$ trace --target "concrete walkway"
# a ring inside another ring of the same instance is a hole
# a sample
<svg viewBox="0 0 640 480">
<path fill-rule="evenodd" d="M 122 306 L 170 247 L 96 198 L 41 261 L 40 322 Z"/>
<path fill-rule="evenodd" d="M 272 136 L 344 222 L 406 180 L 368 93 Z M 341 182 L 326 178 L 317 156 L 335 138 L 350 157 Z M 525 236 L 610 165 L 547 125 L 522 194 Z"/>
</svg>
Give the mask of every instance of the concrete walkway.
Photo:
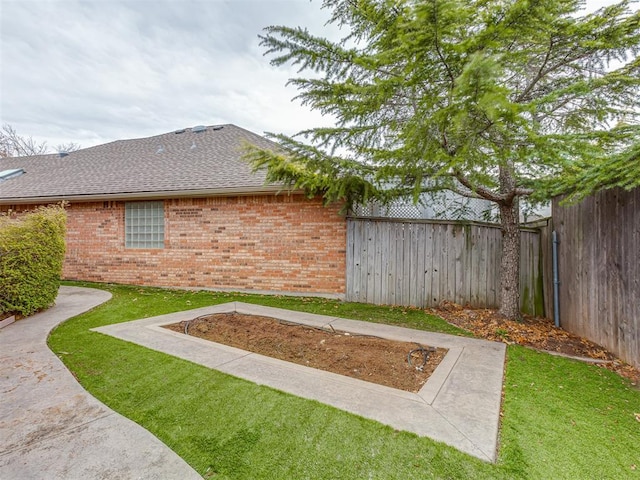
<svg viewBox="0 0 640 480">
<path fill-rule="evenodd" d="M 55 306 L 48 310 L 0 329 L 0 479 L 63 479 L 68 480 L 115 479 L 201 479 L 199 475 L 170 449 L 143 428 L 113 411 L 87 393 L 46 345 L 47 336 L 52 328 L 63 321 L 88 310 L 108 300 L 112 296 L 106 291 L 73 287 L 61 287 Z"/>
<path fill-rule="evenodd" d="M 175 313 L 97 328 L 96 331 L 182 358 L 260 384 L 266 385 L 302 397 L 316 400 L 397 428 L 441 441 L 486 461 L 495 461 L 497 447 L 505 348 L 504 344 L 500 343 L 313 314 L 304 313 L 237 302 L 224 304 Z M 314 326 L 398 340 L 448 348 L 448 353 L 422 389 L 416 394 L 286 362 L 167 330 L 162 325 L 189 320 L 201 315 L 234 312 L 262 315 Z"/>
</svg>

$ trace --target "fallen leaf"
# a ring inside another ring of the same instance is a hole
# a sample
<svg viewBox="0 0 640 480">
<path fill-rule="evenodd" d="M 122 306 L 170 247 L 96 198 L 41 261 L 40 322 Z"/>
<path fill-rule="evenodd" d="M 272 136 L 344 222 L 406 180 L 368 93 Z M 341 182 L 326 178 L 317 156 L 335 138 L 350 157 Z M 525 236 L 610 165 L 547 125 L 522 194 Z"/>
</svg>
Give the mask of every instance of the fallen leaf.
<svg viewBox="0 0 640 480">
<path fill-rule="evenodd" d="M 556 328 L 552 320 L 524 315 L 521 321 L 512 321 L 498 315 L 496 310 L 488 309 L 474 309 L 456 304 L 452 302 L 444 302 L 438 307 L 425 310 L 443 318 L 449 323 L 471 332 L 476 336 L 490 340 L 502 342 L 506 344 L 517 344 L 545 351 L 551 351 L 566 355 L 578 357 L 586 357 L 603 361 L 596 366 L 613 371 L 624 377 L 628 378 L 634 386 L 640 383 L 640 369 L 625 363 L 616 358 L 614 354 L 593 342 L 570 333 L 560 328 Z"/>
</svg>

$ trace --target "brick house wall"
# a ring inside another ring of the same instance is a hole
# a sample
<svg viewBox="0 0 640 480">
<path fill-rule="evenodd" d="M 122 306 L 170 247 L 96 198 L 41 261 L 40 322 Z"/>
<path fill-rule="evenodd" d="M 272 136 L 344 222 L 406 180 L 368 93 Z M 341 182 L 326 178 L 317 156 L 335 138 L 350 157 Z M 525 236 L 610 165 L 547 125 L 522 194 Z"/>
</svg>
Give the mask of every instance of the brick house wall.
<svg viewBox="0 0 640 480">
<path fill-rule="evenodd" d="M 164 249 L 125 249 L 125 201 L 68 204 L 67 250 L 63 273 L 64 279 L 168 287 L 192 287 L 343 295 L 345 291 L 346 257 L 346 222 L 335 207 L 324 207 L 320 199 L 308 200 L 302 195 L 263 195 L 249 196 L 169 199 L 164 201 Z"/>
</svg>

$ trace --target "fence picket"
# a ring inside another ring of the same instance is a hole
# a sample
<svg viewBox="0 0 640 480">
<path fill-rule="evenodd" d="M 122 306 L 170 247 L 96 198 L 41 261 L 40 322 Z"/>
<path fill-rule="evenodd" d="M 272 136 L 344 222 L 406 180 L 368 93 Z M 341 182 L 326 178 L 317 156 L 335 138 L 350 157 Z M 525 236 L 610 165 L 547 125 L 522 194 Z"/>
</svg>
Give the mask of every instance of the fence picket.
<svg viewBox="0 0 640 480">
<path fill-rule="evenodd" d="M 501 250 L 501 236 L 499 228 L 489 225 L 448 221 L 432 221 L 359 218 L 348 218 L 347 271 L 346 300 L 378 304 L 392 304 L 421 307 L 434 306 L 445 300 L 481 307 L 497 307 L 499 300 L 499 269 Z M 540 235 L 535 231 L 529 230 L 522 233 L 522 259 L 521 290 L 523 306 L 531 307 L 535 305 L 536 287 L 535 283 L 540 265 L 538 258 Z"/>
<path fill-rule="evenodd" d="M 558 234 L 560 289 L 560 324 L 567 330 L 587 338 L 605 347 L 636 367 L 640 366 L 640 187 L 630 191 L 615 188 L 599 192 L 574 205 L 564 205 L 561 197 L 553 200 L 553 225 Z"/>
</svg>

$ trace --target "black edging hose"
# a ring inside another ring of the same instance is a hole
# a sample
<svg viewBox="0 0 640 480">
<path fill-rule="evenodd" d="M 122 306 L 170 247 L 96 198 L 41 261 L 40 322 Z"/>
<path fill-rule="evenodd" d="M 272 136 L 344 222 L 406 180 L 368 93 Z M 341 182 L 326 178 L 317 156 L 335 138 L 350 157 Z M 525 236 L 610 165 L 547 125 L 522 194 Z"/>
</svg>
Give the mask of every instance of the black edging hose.
<svg viewBox="0 0 640 480">
<path fill-rule="evenodd" d="M 211 316 L 211 314 L 206 314 L 208 315 L 204 315 L 185 321 L 184 329 L 184 333 L 185 335 L 189 335 L 188 330 L 190 323 L 198 320 L 207 318 Z"/>
<path fill-rule="evenodd" d="M 419 366 L 415 366 L 416 370 L 423 371 L 423 370 L 429 359 L 430 354 L 437 350 L 433 347 L 426 348 L 421 345 L 417 343 L 415 344 L 418 345 L 418 348 L 411 350 L 408 354 L 407 359 L 409 366 L 414 366 L 413 361 L 412 363 L 412 358 L 415 353 L 419 353 L 422 354 L 422 362 Z"/>
</svg>

